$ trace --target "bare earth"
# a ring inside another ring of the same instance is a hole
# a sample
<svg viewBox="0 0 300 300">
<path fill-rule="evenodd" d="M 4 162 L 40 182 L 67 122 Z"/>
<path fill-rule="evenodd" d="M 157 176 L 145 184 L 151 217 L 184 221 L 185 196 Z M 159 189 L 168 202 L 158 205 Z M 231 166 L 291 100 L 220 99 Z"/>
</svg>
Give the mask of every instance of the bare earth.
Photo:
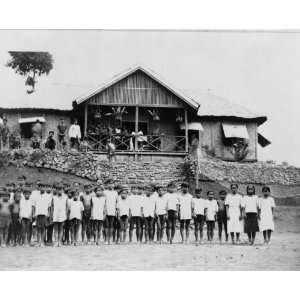
<svg viewBox="0 0 300 300">
<path fill-rule="evenodd" d="M 58 248 L 51 247 L 39 248 L 34 247 L 26 248 L 20 247 L 0 248 L 0 270 L 300 270 L 300 207 L 293 207 L 283 206 L 277 208 L 275 223 L 277 230 L 272 237 L 271 245 L 265 246 L 262 242 L 262 234 L 259 233 L 255 246 L 247 246 L 245 233 L 242 237 L 242 245 L 234 245 L 226 243 L 221 245 L 217 242 L 210 244 L 205 243 L 196 247 L 193 241 L 193 233 L 191 230 L 191 244 L 187 245 L 176 243 L 172 245 L 167 244 L 161 245 L 143 245 L 131 244 L 121 245 L 79 246 L 75 247 L 69 246 Z M 176 238 L 179 242 L 179 234 Z"/>
</svg>

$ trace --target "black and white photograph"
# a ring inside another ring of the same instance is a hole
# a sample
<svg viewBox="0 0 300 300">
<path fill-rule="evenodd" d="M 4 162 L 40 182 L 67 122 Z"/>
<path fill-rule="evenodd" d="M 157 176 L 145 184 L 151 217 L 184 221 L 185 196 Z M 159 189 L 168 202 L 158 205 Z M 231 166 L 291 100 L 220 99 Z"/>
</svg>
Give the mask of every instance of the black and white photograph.
<svg viewBox="0 0 300 300">
<path fill-rule="evenodd" d="M 299 124 L 300 30 L 128 30 L 91 29 L 81 30 L 2 29 L 0 36 L 0 271 L 229 271 L 300 271 L 300 155 Z"/>
</svg>

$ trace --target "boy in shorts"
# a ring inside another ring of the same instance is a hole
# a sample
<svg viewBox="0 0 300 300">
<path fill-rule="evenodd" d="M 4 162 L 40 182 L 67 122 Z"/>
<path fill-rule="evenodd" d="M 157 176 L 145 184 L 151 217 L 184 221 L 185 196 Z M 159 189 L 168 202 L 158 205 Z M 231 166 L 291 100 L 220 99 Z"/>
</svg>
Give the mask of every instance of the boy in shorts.
<svg viewBox="0 0 300 300">
<path fill-rule="evenodd" d="M 110 179 L 106 181 L 106 188 L 104 191 L 104 195 L 106 198 L 105 212 L 106 216 L 105 223 L 106 221 L 106 244 L 110 244 L 111 242 L 112 234 L 116 216 L 116 206 L 118 194 L 114 189 L 114 184 L 113 180 Z"/>
<path fill-rule="evenodd" d="M 224 227 L 225 239 L 227 243 L 228 241 L 227 222 L 227 215 L 226 210 L 225 201 L 227 194 L 228 193 L 224 190 L 221 190 L 219 193 L 219 199 L 217 200 L 218 208 L 217 216 L 218 230 L 218 234 L 220 244 L 222 241 L 222 233 Z"/>
<path fill-rule="evenodd" d="M 207 200 L 202 198 L 201 197 L 202 188 L 198 188 L 196 189 L 195 190 L 195 196 L 192 200 L 192 214 L 194 219 L 195 231 L 195 236 L 196 246 L 200 245 L 199 244 L 198 239 L 199 233 L 200 231 L 200 244 L 202 244 L 203 238 L 203 229 L 205 221 L 205 218 L 207 206 Z"/>
<path fill-rule="evenodd" d="M 31 236 L 32 218 L 32 214 L 33 210 L 32 205 L 31 190 L 27 188 L 23 190 L 23 196 L 21 197 L 20 204 L 20 217 L 22 229 L 22 244 L 26 246 L 27 247 L 29 247 L 31 242 Z"/>
<path fill-rule="evenodd" d="M 157 197 L 154 188 L 150 185 L 146 187 L 145 191 L 145 195 L 143 199 L 143 214 L 145 226 L 145 243 L 152 243 L 154 238 L 154 219 L 156 207 L 156 199 Z"/>
<path fill-rule="evenodd" d="M 1 192 L 0 197 L 0 246 L 2 247 L 6 247 L 8 242 L 8 232 L 11 219 L 10 216 L 11 212 L 10 205 L 10 193 L 8 192 Z"/>
<path fill-rule="evenodd" d="M 40 186 L 40 194 L 38 195 L 34 198 L 33 207 L 33 215 L 34 215 L 36 219 L 37 233 L 37 246 L 42 247 L 46 246 L 45 245 L 45 231 L 47 219 L 50 215 L 51 211 L 51 198 L 46 194 L 45 189 L 45 185 L 41 183 L 40 182 L 39 188 Z"/>
<path fill-rule="evenodd" d="M 125 243 L 126 239 L 126 233 L 128 225 L 129 211 L 130 208 L 128 198 L 128 190 L 125 188 L 123 188 L 120 192 L 120 197 L 118 198 L 117 209 L 117 214 L 120 226 L 119 225 L 120 231 L 119 235 L 121 243 Z"/>
<path fill-rule="evenodd" d="M 68 212 L 69 217 L 70 221 L 71 219 L 72 236 L 73 246 L 77 246 L 79 242 L 78 240 L 79 236 L 79 230 L 81 225 L 82 217 L 84 209 L 82 202 L 80 200 L 80 195 L 78 191 L 71 192 L 73 197 L 70 202 L 69 207 L 69 214 Z"/>
<path fill-rule="evenodd" d="M 214 192 L 212 191 L 208 191 L 207 194 L 208 198 L 207 205 L 206 217 L 207 231 L 207 238 L 209 242 L 212 242 L 214 234 L 214 230 L 215 224 L 217 217 L 218 207 L 217 202 L 214 198 Z"/>
<path fill-rule="evenodd" d="M 163 196 L 166 198 L 167 208 L 168 227 L 169 239 L 170 245 L 171 243 L 172 245 L 175 234 L 176 228 L 176 222 L 178 215 L 179 205 L 179 201 L 178 196 L 176 192 L 176 187 L 174 183 L 172 183 L 168 185 L 168 192 Z"/>
<path fill-rule="evenodd" d="M 188 183 L 182 183 L 181 186 L 181 192 L 178 197 L 179 201 L 180 213 L 179 212 L 180 218 L 180 232 L 182 240 L 182 243 L 189 243 L 189 239 L 190 223 L 192 215 L 192 196 L 189 192 L 189 187 Z M 184 234 L 184 230 L 185 232 L 185 237 Z"/>
<path fill-rule="evenodd" d="M 157 222 L 157 242 L 161 244 L 162 244 L 164 230 L 165 228 L 166 219 L 167 211 L 167 204 L 166 199 L 164 196 L 166 191 L 164 187 L 162 186 L 157 186 L 157 190 L 156 207 L 156 211 L 155 211 Z"/>
<path fill-rule="evenodd" d="M 132 186 L 132 190 L 131 188 L 132 193 L 129 197 L 130 217 L 129 224 L 130 222 L 129 231 L 129 240 L 130 244 L 132 242 L 132 238 L 134 227 L 135 225 L 136 231 L 136 238 L 138 243 L 141 243 L 141 224 L 142 208 L 142 204 L 143 200 L 142 196 L 138 194 L 138 187 L 136 186 Z"/>
<path fill-rule="evenodd" d="M 94 231 L 96 245 L 100 245 L 101 234 L 105 217 L 105 208 L 106 198 L 104 194 L 104 190 L 102 186 L 97 186 L 95 189 L 95 196 L 92 197 L 91 202 L 91 220 L 93 228 L 93 233 Z"/>
</svg>

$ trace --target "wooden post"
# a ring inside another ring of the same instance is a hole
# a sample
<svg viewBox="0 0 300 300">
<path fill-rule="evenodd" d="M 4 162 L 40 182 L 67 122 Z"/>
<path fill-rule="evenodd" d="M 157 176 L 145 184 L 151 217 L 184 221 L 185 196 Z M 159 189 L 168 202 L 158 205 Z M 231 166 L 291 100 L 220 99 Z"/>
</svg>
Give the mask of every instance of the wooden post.
<svg viewBox="0 0 300 300">
<path fill-rule="evenodd" d="M 138 149 L 138 143 L 137 139 L 138 129 L 139 131 L 138 126 L 139 112 L 139 108 L 140 107 L 136 106 L 135 113 L 135 141 L 134 150 L 137 151 Z M 135 160 L 137 160 L 137 153 L 135 153 Z"/>
<path fill-rule="evenodd" d="M 184 112 L 185 129 L 185 152 L 188 152 L 188 144 L 189 146 L 188 139 L 188 124 L 187 113 L 187 109 L 185 109 Z"/>
<path fill-rule="evenodd" d="M 88 110 L 88 105 L 89 104 L 85 103 L 84 110 L 84 137 L 86 137 L 87 133 L 87 126 Z"/>
</svg>

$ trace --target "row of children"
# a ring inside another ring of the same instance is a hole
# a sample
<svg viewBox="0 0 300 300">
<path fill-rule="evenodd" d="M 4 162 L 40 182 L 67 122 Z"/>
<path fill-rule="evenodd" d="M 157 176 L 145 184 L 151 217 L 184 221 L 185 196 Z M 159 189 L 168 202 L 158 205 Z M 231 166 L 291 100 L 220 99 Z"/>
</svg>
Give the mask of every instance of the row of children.
<svg viewBox="0 0 300 300">
<path fill-rule="evenodd" d="M 210 243 L 213 239 L 215 225 L 217 221 L 219 242 L 222 242 L 222 234 L 224 230 L 226 242 L 230 233 L 233 244 L 240 242 L 240 233 L 244 232 L 248 234 L 249 243 L 254 244 L 256 232 L 263 231 L 265 244 L 270 241 L 271 233 L 274 229 L 273 213 L 275 205 L 274 200 L 270 195 L 270 188 L 266 186 L 262 187 L 263 197 L 256 197 L 254 186 L 247 186 L 247 195 L 243 196 L 238 193 L 238 184 L 231 184 L 231 194 L 221 190 L 217 200 L 213 191 L 207 191 L 207 199 L 202 198 L 201 189 L 195 189 L 195 196 L 189 193 L 189 187 L 188 183 L 182 183 L 179 192 L 172 182 L 167 187 L 150 185 L 144 187 L 140 186 L 133 186 L 129 189 L 124 186 L 115 186 L 113 180 L 107 180 L 104 185 L 98 181 L 96 186 L 85 185 L 83 192 L 77 182 L 72 186 L 59 183 L 51 186 L 38 181 L 34 189 L 31 184 L 20 183 L 17 187 L 12 183 L 7 185 L 1 194 L 0 205 L 0 244 L 5 245 L 30 245 L 36 235 L 38 246 L 44 246 L 46 242 L 53 245 L 70 244 L 77 245 L 80 240 L 79 236 L 81 231 L 81 240 L 84 244 L 93 242 L 99 245 L 102 233 L 105 243 L 110 244 L 112 240 L 117 243 L 126 241 L 127 228 L 129 224 L 129 243 L 133 238 L 133 233 L 135 229 L 137 242 L 141 243 L 144 235 L 146 243 L 152 243 L 156 234 L 157 243 L 162 243 L 165 231 L 168 243 L 173 243 L 176 230 L 176 225 L 179 220 L 181 239 L 182 243 L 188 243 L 191 224 L 193 219 L 196 245 L 203 242 L 203 228 L 206 223 L 207 229 L 207 239 Z M 54 244 L 52 239 L 54 234 Z"/>
</svg>

